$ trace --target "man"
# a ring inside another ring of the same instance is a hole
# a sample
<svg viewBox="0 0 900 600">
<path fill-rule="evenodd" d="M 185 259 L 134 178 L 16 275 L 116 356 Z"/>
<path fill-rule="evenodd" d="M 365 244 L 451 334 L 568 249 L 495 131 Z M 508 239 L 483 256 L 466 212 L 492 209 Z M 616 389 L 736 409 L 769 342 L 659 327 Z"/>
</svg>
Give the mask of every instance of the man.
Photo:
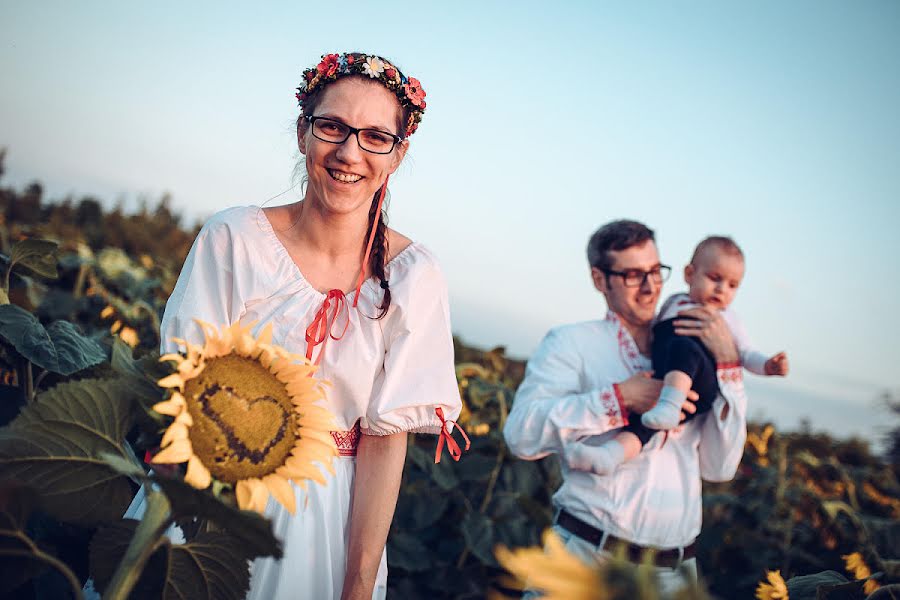
<svg viewBox="0 0 900 600">
<path fill-rule="evenodd" d="M 668 596 L 696 576 L 695 539 L 701 528 L 701 480 L 724 481 L 732 478 L 741 459 L 746 435 L 746 403 L 737 351 L 726 324 L 715 310 L 697 309 L 684 313 L 695 318 L 679 321 L 676 333 L 698 337 L 717 359 L 720 394 L 711 411 L 669 432 L 655 435 L 637 457 L 604 476 L 592 472 L 592 451 L 631 419 L 655 405 L 662 383 L 649 378 L 651 327 L 662 285 L 670 269 L 660 263 L 653 232 L 641 223 L 625 220 L 608 223 L 593 234 L 587 247 L 593 285 L 605 297 L 609 312 L 604 320 L 565 325 L 551 330 L 531 358 L 503 432 L 511 451 L 522 459 L 535 460 L 556 452 L 563 463 L 563 483 L 552 499 L 557 512 L 554 529 L 566 542 L 569 549 L 583 556 L 602 557 L 624 542 L 631 560 L 639 561 L 644 549 L 656 548 L 656 568 L 663 594 Z M 684 411 L 694 412 L 693 403 L 685 402 Z"/>
</svg>

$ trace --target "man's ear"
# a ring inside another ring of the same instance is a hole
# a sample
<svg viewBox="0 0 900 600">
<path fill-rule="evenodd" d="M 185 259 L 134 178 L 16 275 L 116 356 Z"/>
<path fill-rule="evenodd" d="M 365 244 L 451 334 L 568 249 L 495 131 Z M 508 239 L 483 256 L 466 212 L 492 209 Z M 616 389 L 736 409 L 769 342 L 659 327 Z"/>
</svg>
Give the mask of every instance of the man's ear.
<svg viewBox="0 0 900 600">
<path fill-rule="evenodd" d="M 696 270 L 692 264 L 687 264 L 684 269 L 684 279 L 686 284 L 690 286 L 692 283 L 692 279 Z"/>
<path fill-rule="evenodd" d="M 591 267 L 591 277 L 595 288 L 600 292 L 605 294 L 607 290 L 607 280 L 605 275 L 602 270 L 596 267 Z"/>
</svg>

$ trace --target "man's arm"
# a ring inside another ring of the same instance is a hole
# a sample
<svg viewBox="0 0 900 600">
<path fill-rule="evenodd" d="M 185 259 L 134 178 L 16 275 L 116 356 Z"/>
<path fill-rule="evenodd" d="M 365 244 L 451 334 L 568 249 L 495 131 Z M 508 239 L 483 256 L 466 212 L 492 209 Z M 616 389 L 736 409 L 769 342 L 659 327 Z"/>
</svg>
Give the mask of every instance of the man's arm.
<svg viewBox="0 0 900 600">
<path fill-rule="evenodd" d="M 661 383 L 640 374 L 620 383 L 610 382 L 595 389 L 585 390 L 582 381 L 584 366 L 580 355 L 558 330 L 553 330 L 544 339 L 528 363 L 525 378 L 518 390 L 504 429 L 504 436 L 512 453 L 523 459 L 538 459 L 552 453 L 560 453 L 564 445 L 582 437 L 603 433 L 626 425 L 629 411 L 643 412 L 656 403 Z"/>
</svg>

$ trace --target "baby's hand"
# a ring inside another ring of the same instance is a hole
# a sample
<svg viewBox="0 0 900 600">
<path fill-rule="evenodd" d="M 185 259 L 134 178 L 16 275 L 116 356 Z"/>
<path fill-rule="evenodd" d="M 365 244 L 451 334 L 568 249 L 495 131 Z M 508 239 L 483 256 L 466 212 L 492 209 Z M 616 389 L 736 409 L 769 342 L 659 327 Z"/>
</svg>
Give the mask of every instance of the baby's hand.
<svg viewBox="0 0 900 600">
<path fill-rule="evenodd" d="M 789 371 L 789 363 L 787 355 L 785 352 L 780 352 L 767 360 L 764 367 L 766 376 L 786 376 Z"/>
</svg>

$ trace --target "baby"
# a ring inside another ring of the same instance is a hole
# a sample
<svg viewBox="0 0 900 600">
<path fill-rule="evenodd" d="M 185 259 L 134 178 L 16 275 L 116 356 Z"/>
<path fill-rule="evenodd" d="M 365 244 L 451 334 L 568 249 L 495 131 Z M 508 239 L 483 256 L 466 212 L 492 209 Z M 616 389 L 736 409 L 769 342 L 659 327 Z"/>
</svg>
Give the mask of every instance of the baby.
<svg viewBox="0 0 900 600">
<path fill-rule="evenodd" d="M 786 376 L 789 370 L 787 354 L 782 352 L 769 357 L 751 348 L 745 331 L 736 314 L 729 308 L 744 275 L 744 255 L 737 245 L 730 237 L 712 236 L 700 242 L 683 274 L 690 291 L 673 295 L 664 303 L 653 329 L 652 358 L 654 377 L 663 379 L 664 386 L 657 404 L 638 419 L 634 415 L 629 424 L 612 439 L 600 445 L 593 455 L 593 470 L 599 474 L 609 473 L 619 464 L 635 457 L 656 431 L 675 428 L 681 420 L 682 406 L 690 390 L 697 392 L 696 413 L 686 415 L 686 421 L 709 410 L 718 394 L 717 367 L 715 359 L 706 347 L 694 337 L 675 335 L 673 324 L 680 311 L 699 306 L 708 306 L 720 310 L 738 349 L 742 366 L 757 375 Z"/>
</svg>

